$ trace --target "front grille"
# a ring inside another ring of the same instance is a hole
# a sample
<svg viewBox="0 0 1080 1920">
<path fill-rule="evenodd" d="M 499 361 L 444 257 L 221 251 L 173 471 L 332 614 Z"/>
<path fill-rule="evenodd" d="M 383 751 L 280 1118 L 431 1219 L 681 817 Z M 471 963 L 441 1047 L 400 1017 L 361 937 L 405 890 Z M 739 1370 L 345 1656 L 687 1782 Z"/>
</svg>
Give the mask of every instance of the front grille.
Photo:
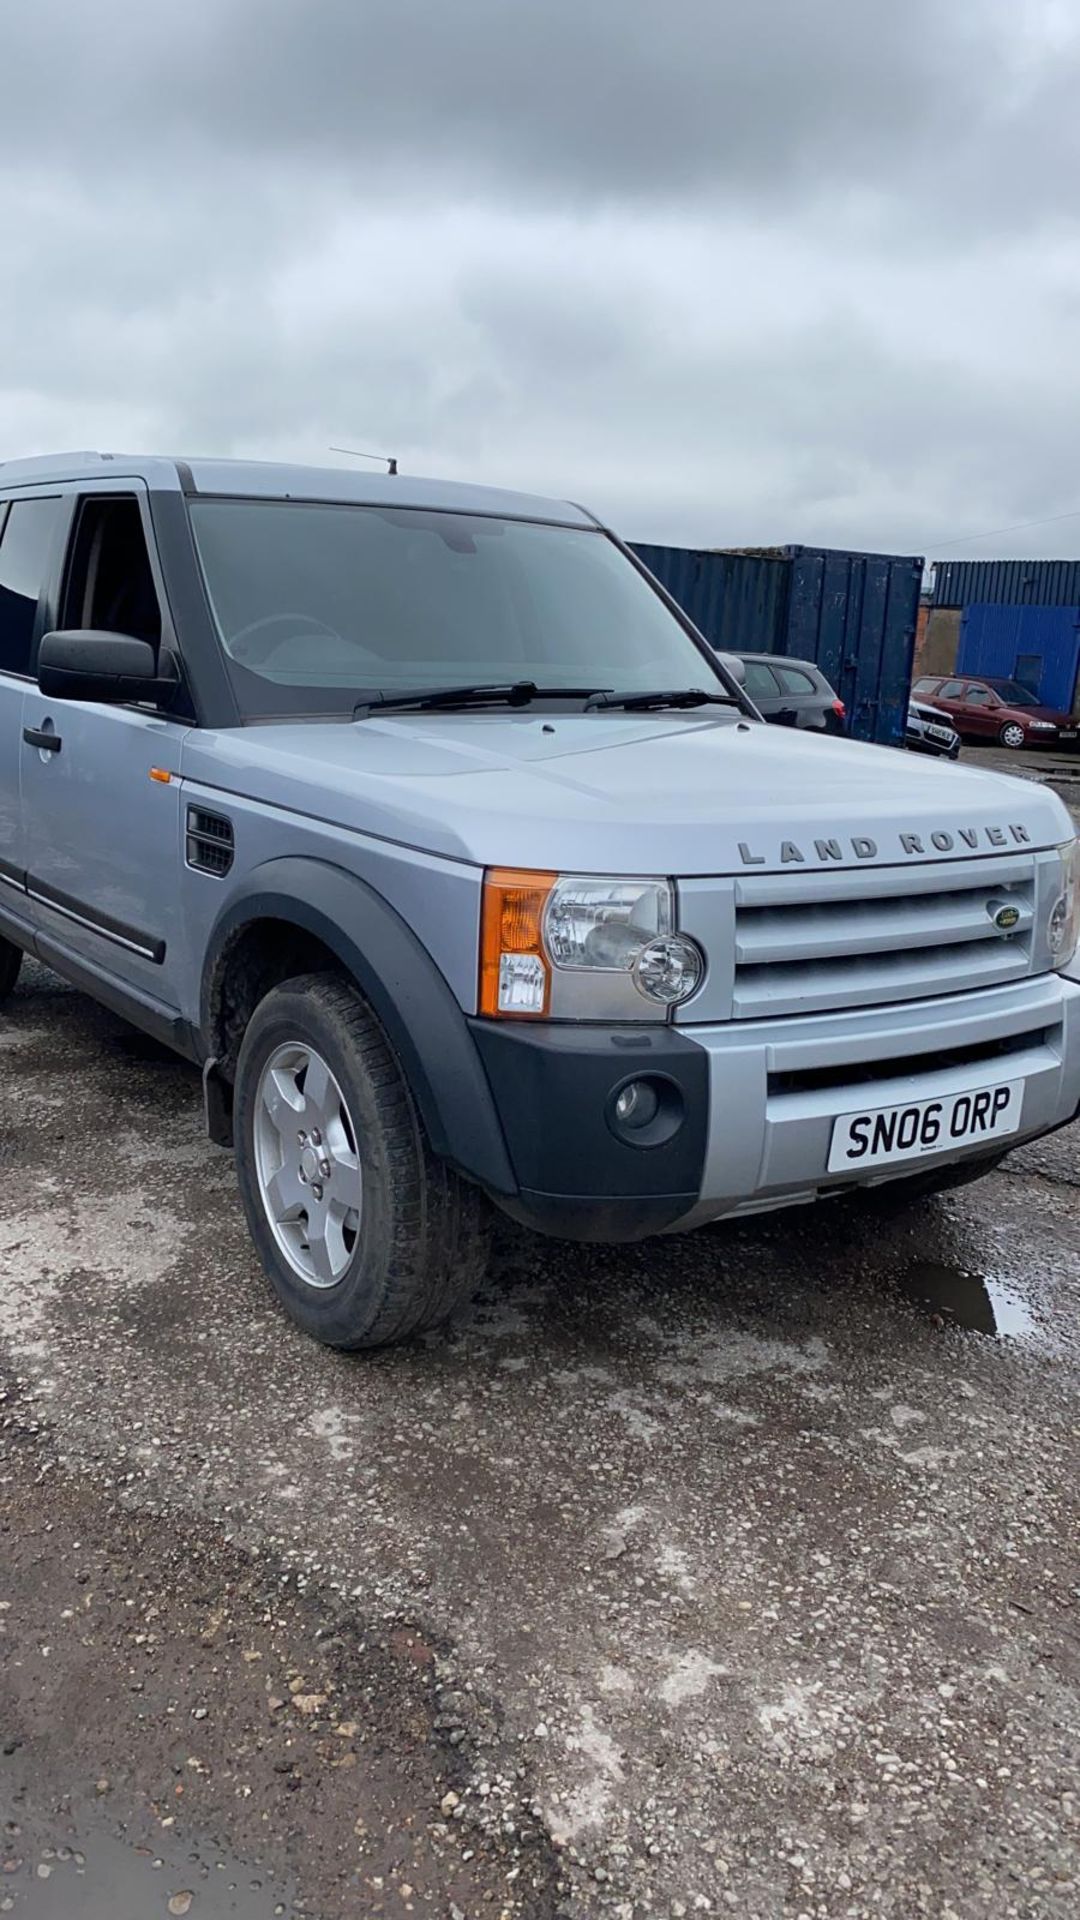
<svg viewBox="0 0 1080 1920">
<path fill-rule="evenodd" d="M 1030 855 L 921 867 L 740 878 L 736 885 L 736 959 L 732 1014 L 740 1020 L 901 1001 L 1005 984 L 1030 973 L 1035 922 L 1035 862 Z M 1015 910 L 1016 924 L 1005 931 L 994 922 L 1001 909 Z"/>
<path fill-rule="evenodd" d="M 850 1087 L 945 1070 L 983 1063 L 990 1063 L 1046 1045 L 1054 1036 L 1054 1030 L 1041 1026 L 1013 1035 L 957 1047 L 853 1063 L 849 1061 L 828 1066 L 780 1071 L 768 1075 L 769 1096 L 820 1091 L 837 1087 Z"/>
</svg>

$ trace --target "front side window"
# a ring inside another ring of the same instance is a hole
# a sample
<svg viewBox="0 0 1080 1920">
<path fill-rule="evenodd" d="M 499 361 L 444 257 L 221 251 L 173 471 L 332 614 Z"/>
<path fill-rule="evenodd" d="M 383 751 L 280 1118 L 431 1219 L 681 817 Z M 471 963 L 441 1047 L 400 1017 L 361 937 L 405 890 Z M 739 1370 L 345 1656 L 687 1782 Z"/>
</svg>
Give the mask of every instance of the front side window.
<svg viewBox="0 0 1080 1920">
<path fill-rule="evenodd" d="M 526 680 L 578 693 L 696 687 L 724 693 L 716 672 L 632 562 L 600 531 L 418 509 L 200 498 L 188 507 L 205 584 L 241 711 L 248 717 L 301 710 L 350 712 L 362 698 Z"/>
<path fill-rule="evenodd" d="M 811 676 L 803 670 L 786 665 L 777 665 L 776 671 L 784 692 L 797 695 L 812 694 L 818 691 Z"/>
<path fill-rule="evenodd" d="M 161 615 L 138 504 L 134 497 L 90 497 L 81 502 L 69 561 L 64 600 L 63 624 L 73 627 L 118 632 L 146 640 L 157 648 L 161 638 Z"/>
<path fill-rule="evenodd" d="M 754 699 L 779 697 L 780 686 L 771 667 L 762 662 L 750 661 L 746 663 L 745 687 L 748 694 Z"/>
<path fill-rule="evenodd" d="M 58 496 L 14 500 L 8 509 L 0 537 L 0 672 L 29 675 L 38 602 L 47 572 L 62 502 Z"/>
</svg>

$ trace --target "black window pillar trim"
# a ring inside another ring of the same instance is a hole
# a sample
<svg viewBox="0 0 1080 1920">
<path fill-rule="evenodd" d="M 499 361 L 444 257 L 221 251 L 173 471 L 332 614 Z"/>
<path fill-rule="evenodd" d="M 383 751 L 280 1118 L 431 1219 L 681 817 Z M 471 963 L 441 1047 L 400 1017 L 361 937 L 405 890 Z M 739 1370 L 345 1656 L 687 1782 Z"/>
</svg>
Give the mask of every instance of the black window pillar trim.
<svg viewBox="0 0 1080 1920">
<path fill-rule="evenodd" d="M 148 513 L 170 612 L 175 645 L 191 696 L 198 727 L 225 728 L 242 725 L 240 710 L 230 684 L 202 582 L 184 494 L 176 490 L 150 489 L 146 494 Z"/>
</svg>

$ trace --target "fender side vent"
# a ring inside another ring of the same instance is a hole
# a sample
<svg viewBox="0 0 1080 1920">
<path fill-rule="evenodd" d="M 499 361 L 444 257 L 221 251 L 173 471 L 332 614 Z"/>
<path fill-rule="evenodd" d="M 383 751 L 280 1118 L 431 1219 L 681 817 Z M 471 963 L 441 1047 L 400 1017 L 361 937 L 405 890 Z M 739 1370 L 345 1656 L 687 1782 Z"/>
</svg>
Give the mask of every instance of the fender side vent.
<svg viewBox="0 0 1080 1920">
<path fill-rule="evenodd" d="M 234 835 L 231 820 L 190 805 L 187 810 L 186 863 L 190 868 L 220 877 L 228 873 L 233 863 L 234 855 Z"/>
</svg>

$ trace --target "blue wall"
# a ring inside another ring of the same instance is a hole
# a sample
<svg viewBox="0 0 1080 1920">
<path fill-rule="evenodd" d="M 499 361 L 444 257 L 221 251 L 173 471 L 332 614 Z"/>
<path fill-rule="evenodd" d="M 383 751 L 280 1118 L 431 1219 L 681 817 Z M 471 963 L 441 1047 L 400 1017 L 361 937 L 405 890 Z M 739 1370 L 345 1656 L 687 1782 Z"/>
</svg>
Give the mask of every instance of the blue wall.
<svg viewBox="0 0 1080 1920">
<path fill-rule="evenodd" d="M 975 603 L 967 607 L 962 618 L 957 665 L 957 672 L 1019 679 L 1032 687 L 1046 705 L 1071 713 L 1080 655 L 1080 607 Z"/>
</svg>

